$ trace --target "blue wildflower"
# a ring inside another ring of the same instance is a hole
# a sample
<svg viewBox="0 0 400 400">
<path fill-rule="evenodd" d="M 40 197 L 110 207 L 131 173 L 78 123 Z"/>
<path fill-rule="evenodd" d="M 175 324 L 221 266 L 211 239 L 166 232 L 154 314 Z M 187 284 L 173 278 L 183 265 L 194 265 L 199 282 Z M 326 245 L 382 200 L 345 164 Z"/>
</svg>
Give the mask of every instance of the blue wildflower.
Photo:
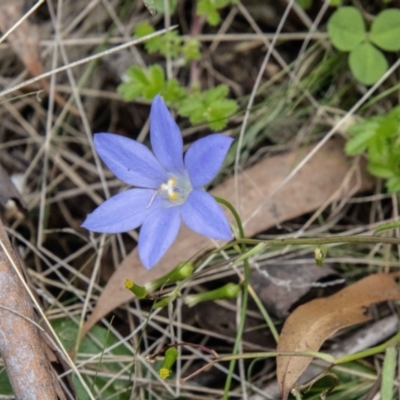
<svg viewBox="0 0 400 400">
<path fill-rule="evenodd" d="M 157 96 L 152 103 L 150 115 L 150 139 L 153 153 L 141 143 L 118 135 L 107 133 L 99 133 L 94 136 L 94 144 L 99 155 L 112 172 L 121 180 L 136 187 L 113 196 L 102 204 L 87 217 L 82 226 L 94 232 L 109 233 L 119 233 L 128 231 L 141 226 L 138 246 L 139 256 L 145 267 L 149 269 L 158 262 L 175 240 L 182 220 L 189 228 L 198 233 L 214 239 L 229 240 L 232 236 L 228 221 L 219 205 L 212 196 L 204 190 L 204 186 L 217 175 L 233 139 L 221 134 L 212 134 L 194 142 L 183 158 L 183 140 L 179 129 L 160 96 Z"/>
</svg>

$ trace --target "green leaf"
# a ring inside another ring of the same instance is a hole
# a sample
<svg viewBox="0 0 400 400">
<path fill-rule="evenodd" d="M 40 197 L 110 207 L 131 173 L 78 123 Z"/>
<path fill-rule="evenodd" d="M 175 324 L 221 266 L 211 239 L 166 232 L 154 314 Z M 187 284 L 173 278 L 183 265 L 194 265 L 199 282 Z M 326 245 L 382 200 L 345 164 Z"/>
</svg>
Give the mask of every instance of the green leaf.
<svg viewBox="0 0 400 400">
<path fill-rule="evenodd" d="M 164 0 L 152 0 L 153 5 L 156 11 L 160 13 L 164 13 L 165 9 L 164 8 Z M 177 4 L 177 0 L 168 0 L 169 2 L 169 10 L 170 14 L 173 14 L 175 12 Z"/>
<path fill-rule="evenodd" d="M 128 400 L 130 396 L 129 384 L 126 381 L 115 379 L 115 375 L 128 363 L 114 362 L 101 363 L 99 358 L 97 358 L 97 364 L 93 367 L 99 372 L 98 376 L 83 375 L 83 376 L 89 387 L 95 386 L 100 389 L 104 388 L 102 394 L 104 398 L 112 398 L 116 400 Z M 119 342 L 118 338 L 111 332 L 100 326 L 96 326 L 91 329 L 90 334 L 84 337 L 79 346 L 79 352 L 89 355 L 101 354 L 105 349 Z M 65 318 L 52 321 L 52 325 L 58 336 L 67 349 L 73 349 L 76 343 L 79 330 L 78 324 L 69 319 Z M 115 347 L 107 353 L 108 355 L 133 356 L 127 347 L 122 344 Z M 89 398 L 84 388 L 77 378 L 73 374 L 72 379 L 80 400 L 84 400 Z M 108 375 L 110 378 L 103 377 Z"/>
<path fill-rule="evenodd" d="M 400 107 L 398 106 L 393 109 L 385 116 L 383 118 L 377 130 L 377 135 L 380 137 L 388 138 L 396 136 L 400 133 Z"/>
<path fill-rule="evenodd" d="M 143 0 L 144 5 L 145 5 L 151 14 L 153 15 L 157 12 L 156 11 L 154 4 L 155 0 Z"/>
<path fill-rule="evenodd" d="M 210 104 L 217 101 L 222 99 L 228 94 L 229 90 L 228 86 L 226 85 L 220 85 L 203 92 L 204 100 L 205 103 Z"/>
<path fill-rule="evenodd" d="M 387 181 L 386 186 L 387 188 L 390 193 L 396 193 L 400 191 L 400 176 L 396 176 L 391 178 Z"/>
<path fill-rule="evenodd" d="M 370 162 L 386 164 L 389 165 L 390 153 L 389 143 L 385 137 L 380 136 L 377 134 L 369 141 L 368 155 Z"/>
<path fill-rule="evenodd" d="M 164 88 L 161 93 L 166 103 L 170 104 L 175 107 L 185 98 L 186 98 L 187 94 L 186 89 L 179 86 L 179 82 L 175 79 L 170 79 L 172 80 L 167 81 Z"/>
<path fill-rule="evenodd" d="M 312 5 L 312 0 L 296 0 L 296 1 L 300 6 L 301 7 L 305 10 L 308 10 Z"/>
<path fill-rule="evenodd" d="M 238 105 L 236 101 L 225 98 L 229 90 L 226 85 L 221 85 L 203 92 L 195 92 L 185 98 L 179 106 L 178 112 L 181 116 L 188 117 L 193 124 L 197 124 L 207 122 L 209 127 L 214 131 L 222 129 L 226 126 L 229 117 L 237 111 Z"/>
<path fill-rule="evenodd" d="M 349 66 L 355 78 L 361 83 L 367 85 L 372 85 L 380 79 L 388 69 L 388 64 L 386 59 L 382 52 L 380 51 L 371 44 L 367 42 L 365 42 L 358 45 L 349 55 Z"/>
<path fill-rule="evenodd" d="M 150 84 L 147 88 L 147 96 L 145 95 L 144 97 L 149 99 L 150 100 L 163 90 L 165 79 L 164 71 L 161 66 L 160 66 L 156 64 L 150 67 L 148 77 L 149 75 L 149 80 Z"/>
<path fill-rule="evenodd" d="M 350 51 L 356 48 L 366 37 L 365 24 L 361 14 L 355 7 L 342 7 L 333 13 L 328 22 L 328 34 L 333 45 L 338 49 L 342 51 Z"/>
<path fill-rule="evenodd" d="M 353 136 L 350 140 L 346 143 L 345 150 L 347 154 L 352 156 L 360 154 L 366 150 L 369 142 L 373 137 L 376 133 L 379 125 L 376 121 L 367 120 L 362 123 L 354 125 L 349 129 L 349 134 Z"/>
<path fill-rule="evenodd" d="M 3 395 L 8 395 L 12 396 L 13 394 L 13 390 L 9 381 L 7 373 L 5 368 L 3 367 L 1 368 L 0 377 L 0 394 Z"/>
<path fill-rule="evenodd" d="M 228 122 L 228 118 L 236 112 L 238 108 L 238 105 L 236 101 L 229 99 L 221 99 L 218 103 L 214 103 L 214 107 L 212 107 L 208 118 L 209 126 L 213 131 L 218 131 L 224 128 Z"/>
<path fill-rule="evenodd" d="M 143 37 L 152 33 L 154 33 L 155 30 L 153 26 L 152 26 L 147 22 L 139 22 L 135 27 L 134 31 L 134 35 L 139 38 L 142 37 Z"/>
<path fill-rule="evenodd" d="M 148 53 L 152 53 L 158 51 L 164 47 L 165 41 L 165 35 L 161 35 L 154 38 L 149 39 L 144 42 L 144 45 Z M 141 22 L 136 25 L 134 32 L 135 37 L 143 37 L 155 32 L 155 29 L 147 22 Z"/>
<path fill-rule="evenodd" d="M 400 106 L 397 106 L 385 115 L 376 117 L 371 117 L 359 123 L 355 124 L 347 130 L 351 138 L 346 145 L 346 154 L 353 155 L 359 154 L 364 151 L 367 151 L 368 165 L 368 171 L 373 175 L 380 178 L 387 179 L 386 186 L 389 192 L 395 193 L 400 191 L 400 113 Z"/>
<path fill-rule="evenodd" d="M 373 175 L 377 177 L 384 178 L 386 179 L 391 177 L 395 174 L 393 172 L 387 165 L 383 164 L 379 164 L 370 162 L 368 165 L 368 171 Z"/>
<path fill-rule="evenodd" d="M 171 57 L 172 59 L 176 59 L 182 55 L 186 61 L 196 59 L 200 59 L 201 55 L 199 49 L 200 44 L 198 40 L 194 38 L 190 39 L 183 39 L 176 30 L 174 30 L 153 38 L 146 40 L 144 44 L 146 50 L 149 53 L 159 52 L 166 57 Z M 134 34 L 137 38 L 144 37 L 156 31 L 148 22 L 141 22 L 135 27 Z"/>
<path fill-rule="evenodd" d="M 194 124 L 197 124 L 206 121 L 204 114 L 204 105 L 200 98 L 194 98 L 192 94 L 186 98 L 180 105 L 178 111 L 179 114 L 184 117 L 189 117 L 191 122 Z"/>
<path fill-rule="evenodd" d="M 237 0 L 198 0 L 197 7 L 197 15 L 202 15 L 207 18 L 207 22 L 211 25 L 217 25 L 220 21 L 220 16 L 218 10 L 225 7 L 229 4 L 233 4 L 237 2 Z"/>
<path fill-rule="evenodd" d="M 152 100 L 155 96 L 163 91 L 165 83 L 165 79 L 164 70 L 158 65 L 152 65 L 148 70 L 144 70 L 137 66 L 130 67 L 127 73 L 128 80 L 117 87 L 117 92 L 122 95 L 125 101 L 131 101 L 141 97 L 147 100 Z"/>
<path fill-rule="evenodd" d="M 378 15 L 373 22 L 371 27 L 370 38 L 371 41 L 381 48 L 387 51 L 395 51 L 400 50 L 400 10 L 396 9 L 387 9 L 378 14 Z"/>
<path fill-rule="evenodd" d="M 200 46 L 199 40 L 195 38 L 191 39 L 189 39 L 185 41 L 183 45 L 181 50 L 184 56 L 187 61 L 192 60 L 197 60 L 201 59 Z"/>
</svg>

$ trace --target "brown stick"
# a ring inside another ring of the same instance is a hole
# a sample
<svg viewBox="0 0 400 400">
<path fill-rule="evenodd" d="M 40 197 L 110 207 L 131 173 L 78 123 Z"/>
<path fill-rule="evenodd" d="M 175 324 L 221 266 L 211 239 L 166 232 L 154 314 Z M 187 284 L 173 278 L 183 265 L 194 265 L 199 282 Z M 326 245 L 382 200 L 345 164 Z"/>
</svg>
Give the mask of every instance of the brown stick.
<svg viewBox="0 0 400 400">
<path fill-rule="evenodd" d="M 32 400 L 36 399 L 47 400 L 54 400 L 59 398 L 56 393 L 60 394 L 58 382 L 52 372 L 52 368 L 46 354 L 38 325 L 33 322 L 35 317 L 31 300 L 12 264 L 19 265 L 1 221 L 0 219 L 0 322 L 0 352 L 4 360 L 8 376 L 17 400 Z"/>
</svg>

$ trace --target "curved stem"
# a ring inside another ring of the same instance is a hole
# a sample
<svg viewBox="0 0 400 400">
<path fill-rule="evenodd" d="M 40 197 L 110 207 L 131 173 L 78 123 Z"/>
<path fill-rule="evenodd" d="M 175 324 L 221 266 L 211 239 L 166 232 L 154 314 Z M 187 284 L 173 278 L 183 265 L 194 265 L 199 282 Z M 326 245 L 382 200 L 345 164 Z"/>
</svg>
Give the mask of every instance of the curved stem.
<svg viewBox="0 0 400 400">
<path fill-rule="evenodd" d="M 222 198 L 215 196 L 214 195 L 215 200 L 221 204 L 222 204 L 228 208 L 233 215 L 235 219 L 237 225 L 238 227 L 240 240 L 245 238 L 244 234 L 244 230 L 242 225 L 240 217 L 236 210 L 230 202 Z"/>
<path fill-rule="evenodd" d="M 236 355 L 238 352 L 240 343 L 244 330 L 248 299 L 248 288 L 250 277 L 250 266 L 248 260 L 244 260 L 244 277 L 243 284 L 242 303 L 240 313 L 240 320 L 234 345 L 233 351 L 233 355 Z M 230 211 L 233 215 L 236 221 L 238 228 L 240 238 L 244 240 L 244 231 L 242 223 L 239 215 L 236 210 L 231 203 L 224 199 L 217 197 L 214 198 L 221 204 L 225 205 Z M 224 395 L 223 399 L 227 400 L 236 361 L 235 359 L 230 360 L 229 368 L 227 378 L 225 384 L 224 391 Z M 241 242 L 241 252 L 242 254 L 246 252 L 246 244 Z"/>
</svg>

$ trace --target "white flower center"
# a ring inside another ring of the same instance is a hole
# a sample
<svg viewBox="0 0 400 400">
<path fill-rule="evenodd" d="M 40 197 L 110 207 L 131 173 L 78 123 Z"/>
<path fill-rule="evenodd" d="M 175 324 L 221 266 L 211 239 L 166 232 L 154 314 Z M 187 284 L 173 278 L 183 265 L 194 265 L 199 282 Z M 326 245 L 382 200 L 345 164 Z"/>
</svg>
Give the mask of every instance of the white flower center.
<svg viewBox="0 0 400 400">
<path fill-rule="evenodd" d="M 159 191 L 163 196 L 169 200 L 175 205 L 179 205 L 184 203 L 187 197 L 192 190 L 192 187 L 188 176 L 182 176 L 170 177 L 166 183 L 161 184 Z"/>
<path fill-rule="evenodd" d="M 149 203 L 146 208 L 150 208 L 154 200 L 159 193 L 170 202 L 170 206 L 174 206 L 183 204 L 186 200 L 187 197 L 192 190 L 192 188 L 189 177 L 186 175 L 182 175 L 180 176 L 170 177 L 166 183 L 162 183 L 157 191 L 153 195 Z"/>
</svg>

